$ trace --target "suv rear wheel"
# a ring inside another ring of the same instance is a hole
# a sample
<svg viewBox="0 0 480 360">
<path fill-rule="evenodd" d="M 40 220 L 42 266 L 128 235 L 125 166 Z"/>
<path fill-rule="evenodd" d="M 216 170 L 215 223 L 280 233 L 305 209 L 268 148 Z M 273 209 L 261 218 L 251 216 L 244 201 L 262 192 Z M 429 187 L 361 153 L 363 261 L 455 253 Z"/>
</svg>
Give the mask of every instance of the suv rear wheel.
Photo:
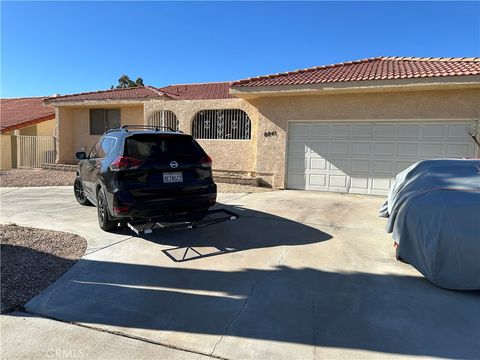
<svg viewBox="0 0 480 360">
<path fill-rule="evenodd" d="M 110 220 L 106 198 L 104 193 L 102 189 L 99 189 L 97 196 L 97 213 L 99 225 L 102 230 L 107 231 L 111 231 L 118 227 L 118 222 Z"/>
<path fill-rule="evenodd" d="M 87 198 L 84 193 L 82 180 L 81 180 L 80 176 L 77 176 L 74 181 L 74 191 L 75 197 L 78 203 L 82 205 L 87 206 L 92 205 L 90 201 Z"/>
</svg>

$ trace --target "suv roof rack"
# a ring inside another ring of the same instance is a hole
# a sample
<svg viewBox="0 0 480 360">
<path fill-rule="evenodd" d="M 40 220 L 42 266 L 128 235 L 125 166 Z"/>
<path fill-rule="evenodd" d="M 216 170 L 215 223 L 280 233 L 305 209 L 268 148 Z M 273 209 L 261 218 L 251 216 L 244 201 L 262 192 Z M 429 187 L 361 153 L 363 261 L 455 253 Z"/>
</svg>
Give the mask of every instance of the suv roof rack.
<svg viewBox="0 0 480 360">
<path fill-rule="evenodd" d="M 115 131 L 119 131 L 128 132 L 130 128 L 131 129 L 140 129 L 156 131 L 167 131 L 174 132 L 183 133 L 183 132 L 179 130 L 175 130 L 169 127 L 165 126 L 161 126 L 143 125 L 129 125 L 127 124 L 120 127 L 121 128 L 116 128 L 110 129 L 105 132 L 105 134 L 111 132 Z"/>
</svg>

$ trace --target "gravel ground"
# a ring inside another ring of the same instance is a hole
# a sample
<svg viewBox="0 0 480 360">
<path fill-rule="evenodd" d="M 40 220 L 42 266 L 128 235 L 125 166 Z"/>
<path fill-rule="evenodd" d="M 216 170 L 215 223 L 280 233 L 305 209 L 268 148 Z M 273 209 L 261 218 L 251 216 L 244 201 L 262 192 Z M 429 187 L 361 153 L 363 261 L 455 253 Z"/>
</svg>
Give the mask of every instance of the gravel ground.
<svg viewBox="0 0 480 360">
<path fill-rule="evenodd" d="M 1 271 L 1 313 L 16 309 L 38 294 L 57 279 L 66 271 L 84 254 L 86 247 L 86 240 L 76 235 L 68 233 L 30 228 L 13 225 L 0 225 Z"/>
<path fill-rule="evenodd" d="M 263 192 L 274 191 L 274 189 L 263 187 L 259 187 L 243 185 L 234 184 L 226 183 L 221 183 L 217 182 L 217 192 L 222 193 L 240 193 L 244 192 L 251 193 Z"/>
<path fill-rule="evenodd" d="M 11 169 L 13 170 L 0 171 L 0 187 L 21 187 L 44 186 L 66 186 L 73 185 L 74 177 L 74 173 L 70 171 L 49 170 L 37 169 Z M 250 192 L 250 193 L 272 191 L 272 189 L 268 188 L 225 183 L 217 183 L 219 193 L 227 193 Z"/>
<path fill-rule="evenodd" d="M 8 170 L 0 171 L 0 187 L 25 187 L 48 186 L 62 186 L 73 185 L 75 174 L 74 172 L 57 170 L 29 169 L 14 169 Z"/>
</svg>

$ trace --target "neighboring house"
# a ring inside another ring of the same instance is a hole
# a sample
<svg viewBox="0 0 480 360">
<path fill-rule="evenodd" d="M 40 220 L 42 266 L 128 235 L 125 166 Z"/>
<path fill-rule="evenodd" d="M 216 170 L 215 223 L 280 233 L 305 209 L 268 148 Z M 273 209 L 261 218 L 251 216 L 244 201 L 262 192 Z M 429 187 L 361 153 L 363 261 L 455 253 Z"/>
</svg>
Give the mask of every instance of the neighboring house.
<svg viewBox="0 0 480 360">
<path fill-rule="evenodd" d="M 73 163 L 73 152 L 91 147 L 105 128 L 126 124 L 153 124 L 174 127 L 193 135 L 213 158 L 215 170 L 246 173 L 263 178 L 272 187 L 372 194 L 386 194 L 396 174 L 420 159 L 440 157 L 473 157 L 480 154 L 467 130 L 480 120 L 480 58 L 416 58 L 380 57 L 253 78 L 227 83 L 173 85 L 161 88 L 148 87 L 94 92 L 49 98 L 44 102 L 56 107 L 59 142 L 59 163 Z"/>
<path fill-rule="evenodd" d="M 0 99 L 0 123 L 1 143 L 1 160 L 0 169 L 9 169 L 16 166 L 17 160 L 17 137 L 12 135 L 39 136 L 48 136 L 53 137 L 56 125 L 54 108 L 43 104 L 43 97 L 31 97 L 27 98 L 22 98 Z"/>
</svg>

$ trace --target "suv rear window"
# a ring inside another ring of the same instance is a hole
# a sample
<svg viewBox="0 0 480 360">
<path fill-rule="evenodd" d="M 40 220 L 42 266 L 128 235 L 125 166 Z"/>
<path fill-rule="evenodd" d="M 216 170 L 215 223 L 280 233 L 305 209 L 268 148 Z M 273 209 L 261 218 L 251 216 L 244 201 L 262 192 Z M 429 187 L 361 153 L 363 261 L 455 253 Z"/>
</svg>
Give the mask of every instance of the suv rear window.
<svg viewBox="0 0 480 360">
<path fill-rule="evenodd" d="M 192 137 L 188 136 L 176 135 L 141 134 L 139 134 L 126 138 L 124 155 L 140 160 L 158 160 L 176 158 L 194 158 L 201 157 L 203 154 L 202 150 Z"/>
</svg>

